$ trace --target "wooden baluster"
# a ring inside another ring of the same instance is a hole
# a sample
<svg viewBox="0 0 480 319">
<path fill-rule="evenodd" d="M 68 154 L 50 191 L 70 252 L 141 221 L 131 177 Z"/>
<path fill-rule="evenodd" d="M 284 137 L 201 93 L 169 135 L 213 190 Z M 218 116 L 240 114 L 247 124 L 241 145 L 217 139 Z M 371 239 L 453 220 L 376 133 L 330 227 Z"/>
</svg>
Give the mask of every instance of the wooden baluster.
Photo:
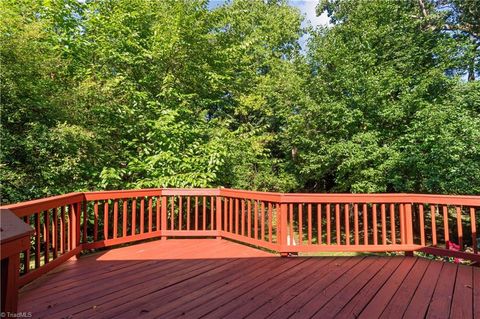
<svg viewBox="0 0 480 319">
<path fill-rule="evenodd" d="M 425 234 L 424 215 L 424 206 L 423 204 L 419 204 L 419 211 L 420 225 L 420 229 L 421 245 L 424 246 L 425 246 Z"/>
<path fill-rule="evenodd" d="M 60 232 L 60 250 L 62 254 L 65 253 L 66 249 L 66 233 L 65 218 L 66 220 L 65 211 L 65 206 L 62 206 L 61 209 L 61 213 Z M 95 226 L 99 227 L 98 226 L 97 222 L 98 223 L 97 219 L 94 221 L 96 221 Z M 97 232 L 95 232 L 95 242 L 96 240 L 96 236 Z"/>
<path fill-rule="evenodd" d="M 444 237 L 445 243 L 450 240 L 449 235 L 448 213 L 448 209 L 447 205 L 443 205 L 443 212 L 444 230 Z"/>
<path fill-rule="evenodd" d="M 160 213 L 161 205 L 161 200 L 160 196 L 157 196 L 156 199 L 156 226 L 155 230 L 158 231 L 160 231 L 161 230 L 160 225 L 161 217 Z"/>
<path fill-rule="evenodd" d="M 406 243 L 405 240 L 405 213 L 404 204 L 400 204 L 399 209 L 400 207 L 400 219 L 399 217 L 400 223 L 400 231 L 401 243 L 402 245 Z"/>
<path fill-rule="evenodd" d="M 210 213 L 211 217 L 210 222 L 211 226 L 211 230 L 214 230 L 215 228 L 215 224 L 214 219 L 215 221 L 214 214 L 214 198 L 212 195 L 210 198 Z"/>
<path fill-rule="evenodd" d="M 331 206 L 329 202 L 327 205 L 326 203 L 326 213 L 327 231 L 327 244 L 330 245 L 331 243 Z"/>
<path fill-rule="evenodd" d="M 235 199 L 235 234 L 238 234 L 239 232 L 239 198 Z"/>
<path fill-rule="evenodd" d="M 476 208 L 472 207 L 470 209 L 470 218 L 471 228 L 472 242 L 474 253 L 477 254 L 478 252 L 477 241 L 476 224 L 475 209 Z"/>
<path fill-rule="evenodd" d="M 336 241 L 337 245 L 340 245 L 341 243 L 341 238 L 340 221 L 340 206 L 341 205 L 337 204 L 335 206 L 336 225 Z"/>
<path fill-rule="evenodd" d="M 265 204 L 262 200 L 261 205 L 261 229 L 260 240 L 264 240 L 265 238 Z"/>
<path fill-rule="evenodd" d="M 53 259 L 56 259 L 58 256 L 58 213 L 57 208 L 53 208 L 52 211 L 53 217 L 52 215 L 53 220 L 52 229 L 52 245 L 53 255 Z M 86 238 L 85 234 L 84 237 L 85 238 Z"/>
<path fill-rule="evenodd" d="M 381 211 L 382 229 L 382 244 L 385 245 L 387 244 L 386 240 L 387 236 L 387 232 L 386 217 L 386 209 L 385 204 L 381 204 Z"/>
<path fill-rule="evenodd" d="M 67 219 L 68 217 L 67 232 L 67 248 L 69 252 L 72 248 L 73 244 L 72 238 L 73 240 L 73 222 L 72 215 L 73 209 L 72 205 L 68 205 L 68 214 Z"/>
<path fill-rule="evenodd" d="M 322 206 L 321 204 L 317 204 L 317 240 L 318 244 L 322 244 L 322 212 Z"/>
<path fill-rule="evenodd" d="M 182 196 L 178 196 L 178 230 L 182 230 L 183 228 L 183 219 L 182 221 L 183 215 L 183 200 Z M 188 217 L 190 208 L 190 197 L 187 197 L 187 202 L 186 219 L 188 220 L 187 229 L 188 231 L 190 224 L 189 226 L 189 221 Z"/>
<path fill-rule="evenodd" d="M 98 210 L 98 201 L 95 201 L 94 204 L 94 241 L 95 243 L 98 239 L 98 219 L 99 215 Z M 65 220 L 64 215 L 64 209 L 62 206 L 62 219 L 63 221 Z M 64 233 L 64 229 L 63 228 L 61 234 Z M 63 222 L 62 224 L 63 227 Z"/>
<path fill-rule="evenodd" d="M 170 217 L 171 231 L 175 230 L 174 229 L 174 222 L 175 218 L 174 215 L 175 211 L 174 208 L 175 204 L 174 200 L 174 196 L 171 196 L 170 199 L 170 206 L 171 212 Z M 179 229 L 181 229 L 181 225 L 180 224 Z"/>
<path fill-rule="evenodd" d="M 145 221 L 145 199 L 143 196 L 140 201 L 140 234 L 143 234 L 145 231 L 144 223 Z"/>
<path fill-rule="evenodd" d="M 242 198 L 241 203 L 241 235 L 244 236 L 245 236 L 245 202 Z"/>
<path fill-rule="evenodd" d="M 84 201 L 83 204 L 83 239 L 83 243 L 87 243 L 88 241 L 87 233 L 88 217 L 88 210 L 87 201 Z"/>
<path fill-rule="evenodd" d="M 229 201 L 229 232 L 232 233 L 233 233 L 233 199 L 232 197 Z"/>
<path fill-rule="evenodd" d="M 222 215 L 221 209 L 222 205 L 222 198 L 219 196 L 217 196 L 216 199 L 216 222 L 218 234 L 217 239 L 221 239 L 220 233 L 221 231 L 222 219 L 221 221 Z"/>
<path fill-rule="evenodd" d="M 367 245 L 369 244 L 368 239 L 369 236 L 368 231 L 368 210 L 367 205 L 365 202 L 363 205 L 363 219 L 364 237 L 364 244 Z"/>
<path fill-rule="evenodd" d="M 161 221 L 160 226 L 162 233 L 161 239 L 164 240 L 168 239 L 167 238 L 167 236 L 165 236 L 165 232 L 166 232 L 168 228 L 167 221 L 167 205 L 168 205 L 166 196 L 162 196 L 161 201 Z"/>
<path fill-rule="evenodd" d="M 251 200 L 247 200 L 247 236 L 250 237 L 251 237 Z"/>
<path fill-rule="evenodd" d="M 312 243 L 312 204 L 309 203 L 307 206 L 307 210 L 308 226 L 307 225 L 308 231 L 308 245 L 311 245 Z"/>
<path fill-rule="evenodd" d="M 203 213 L 202 218 L 203 216 L 202 222 L 203 228 L 201 229 L 205 231 L 207 230 L 206 221 L 206 198 L 204 195 L 202 199 L 203 201 L 202 209 Z M 238 202 L 237 203 L 238 205 Z"/>
<path fill-rule="evenodd" d="M 345 204 L 344 208 L 345 220 L 345 227 L 346 241 L 346 245 L 350 245 L 350 225 L 349 204 Z"/>
<path fill-rule="evenodd" d="M 226 196 L 224 199 L 224 225 L 223 229 L 224 231 L 228 231 L 228 200 L 229 200 Z"/>
<path fill-rule="evenodd" d="M 396 236 L 395 217 L 395 208 L 394 204 L 390 204 L 390 218 L 391 234 L 391 238 L 392 244 L 396 244 Z"/>
<path fill-rule="evenodd" d="M 256 200 L 254 200 L 254 238 L 257 239 L 258 239 L 258 201 Z"/>
<path fill-rule="evenodd" d="M 299 228 L 298 234 L 299 240 L 298 245 L 302 245 L 303 241 L 303 206 L 300 202 L 300 204 L 298 204 L 298 210 Z"/>
<path fill-rule="evenodd" d="M 432 204 L 430 204 L 431 216 L 432 234 L 432 245 L 435 246 L 437 245 L 437 241 L 436 226 L 436 210 L 434 205 Z"/>
<path fill-rule="evenodd" d="M 109 211 L 109 204 L 107 199 L 104 203 L 104 239 L 106 240 L 108 239 L 108 235 L 109 217 L 108 219 Z"/>
<path fill-rule="evenodd" d="M 127 236 L 127 225 L 128 203 L 127 199 L 123 199 L 122 202 L 123 213 L 122 214 L 122 236 L 125 237 Z"/>
<path fill-rule="evenodd" d="M 136 235 L 136 215 L 137 201 L 135 197 L 132 201 L 132 224 L 131 235 L 134 236 Z"/>
<path fill-rule="evenodd" d="M 35 268 L 39 268 L 40 266 L 41 255 L 40 253 L 41 247 L 40 234 L 41 230 L 40 213 L 35 213 L 35 262 Z"/>
<path fill-rule="evenodd" d="M 116 198 L 114 201 L 114 213 L 113 217 L 114 221 L 113 232 L 113 238 L 115 239 L 117 238 L 118 230 L 118 201 Z"/>
<path fill-rule="evenodd" d="M 80 202 L 79 202 L 75 204 L 76 217 L 75 224 L 75 248 L 80 247 L 80 242 L 81 244 L 80 237 L 81 239 L 80 233 L 81 229 L 80 225 L 81 217 L 81 206 L 82 206 Z M 78 253 L 77 252 L 76 257 L 80 257 L 80 253 Z"/>
<path fill-rule="evenodd" d="M 359 215 L 358 208 L 358 204 L 354 204 L 354 241 L 355 245 L 359 245 L 359 218 L 358 213 Z"/>
<path fill-rule="evenodd" d="M 50 235 L 50 220 L 49 211 L 47 210 L 43 212 L 44 218 L 44 231 L 45 229 L 44 242 L 45 246 L 44 257 L 45 258 L 44 262 L 46 265 L 49 261 L 50 257 Z"/>
<path fill-rule="evenodd" d="M 376 204 L 372 204 L 372 212 L 373 234 L 373 239 L 374 245 L 378 245 L 378 241 L 377 216 L 377 206 Z"/>
<path fill-rule="evenodd" d="M 153 216 L 153 201 L 152 197 L 149 197 L 148 200 L 148 231 L 149 233 L 152 232 Z"/>
<path fill-rule="evenodd" d="M 457 224 L 458 241 L 459 243 L 460 248 L 463 252 L 464 249 L 463 244 L 463 232 L 462 223 L 461 210 L 460 206 L 456 206 Z"/>
<path fill-rule="evenodd" d="M 268 241 L 271 242 L 272 242 L 272 208 L 272 204 L 270 201 L 268 204 Z"/>
<path fill-rule="evenodd" d="M 289 234 L 290 238 L 289 241 L 289 245 L 294 245 L 294 230 L 293 225 L 294 221 L 293 212 L 293 204 L 290 204 L 289 207 Z"/>
<path fill-rule="evenodd" d="M 195 231 L 199 230 L 198 229 L 198 198 L 199 197 L 195 196 Z"/>
</svg>

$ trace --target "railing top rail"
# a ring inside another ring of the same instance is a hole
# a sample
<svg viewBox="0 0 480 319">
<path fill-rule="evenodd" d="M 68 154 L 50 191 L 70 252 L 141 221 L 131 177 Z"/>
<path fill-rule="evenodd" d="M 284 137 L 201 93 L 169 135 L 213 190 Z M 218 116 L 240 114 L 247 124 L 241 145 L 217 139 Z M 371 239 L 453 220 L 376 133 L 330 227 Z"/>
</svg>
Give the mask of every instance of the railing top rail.
<svg viewBox="0 0 480 319">
<path fill-rule="evenodd" d="M 255 191 L 248 191 L 244 190 L 232 189 L 220 188 L 220 195 L 229 197 L 238 198 L 246 198 L 250 199 L 277 202 L 282 202 L 282 193 L 267 192 Z"/>
<path fill-rule="evenodd" d="M 34 213 L 86 200 L 106 200 L 150 196 L 223 196 L 244 199 L 261 200 L 282 203 L 375 203 L 379 204 L 396 203 L 416 203 L 450 205 L 476 206 L 480 207 L 480 196 L 452 195 L 418 194 L 407 193 L 385 194 L 362 194 L 328 193 L 279 193 L 219 188 L 186 188 L 182 189 L 172 188 L 155 188 L 151 189 L 116 190 L 108 191 L 99 191 L 79 193 L 72 193 L 23 202 L 4 206 L 0 206 L 3 209 L 10 209 L 19 217 L 27 216 Z"/>
<path fill-rule="evenodd" d="M 480 196 L 450 195 L 418 194 L 407 193 L 389 194 L 346 194 L 334 193 L 322 194 L 300 193 L 290 194 L 286 193 L 282 195 L 282 201 L 288 203 L 362 203 L 418 203 L 435 204 L 458 205 L 463 205 L 480 206 Z"/>
<path fill-rule="evenodd" d="M 83 201 L 84 197 L 84 193 L 70 193 L 61 195 L 38 199 L 25 202 L 22 202 L 4 206 L 0 206 L 1 209 L 8 209 L 12 211 L 19 217 L 27 216 L 33 213 L 39 212 L 57 207 L 71 204 L 77 202 Z"/>
</svg>

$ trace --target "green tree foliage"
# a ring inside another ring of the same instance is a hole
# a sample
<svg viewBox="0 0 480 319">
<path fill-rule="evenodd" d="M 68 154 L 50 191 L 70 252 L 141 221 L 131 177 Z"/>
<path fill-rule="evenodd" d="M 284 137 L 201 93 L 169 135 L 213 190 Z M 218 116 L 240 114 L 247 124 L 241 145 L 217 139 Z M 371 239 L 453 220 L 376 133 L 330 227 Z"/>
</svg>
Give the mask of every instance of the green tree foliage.
<svg viewBox="0 0 480 319">
<path fill-rule="evenodd" d="M 335 26 L 331 28 L 320 28 L 313 34 L 308 55 L 311 74 L 310 96 L 316 101 L 301 109 L 298 115 L 292 118 L 291 141 L 297 141 L 300 157 L 299 174 L 303 175 L 307 186 L 324 191 L 383 192 L 388 191 L 427 192 L 480 193 L 479 138 L 480 125 L 478 113 L 471 105 L 478 90 L 478 83 L 465 83 L 458 78 L 447 76 L 449 69 L 458 67 L 456 53 L 464 43 L 456 41 L 447 33 L 428 27 L 424 20 L 416 18 L 422 9 L 417 1 L 325 1 L 320 4 L 319 11 L 327 10 Z M 296 134 L 302 127 L 305 133 L 299 138 Z"/>
<path fill-rule="evenodd" d="M 214 187 L 218 186 L 277 191 L 328 191 L 361 192 L 407 191 L 445 193 L 480 193 L 480 91 L 476 76 L 478 72 L 478 11 L 475 1 L 437 0 L 388 1 L 332 0 L 319 2 L 318 12 L 328 11 L 332 26 L 308 30 L 302 28 L 302 15 L 286 1 L 234 0 L 212 10 L 204 0 L 112 0 L 90 1 L 64 0 L 2 0 L 0 4 L 1 183 L 2 203 L 12 202 L 77 190 L 158 187 Z M 302 51 L 298 41 L 306 32 L 310 33 L 308 47 Z"/>
</svg>

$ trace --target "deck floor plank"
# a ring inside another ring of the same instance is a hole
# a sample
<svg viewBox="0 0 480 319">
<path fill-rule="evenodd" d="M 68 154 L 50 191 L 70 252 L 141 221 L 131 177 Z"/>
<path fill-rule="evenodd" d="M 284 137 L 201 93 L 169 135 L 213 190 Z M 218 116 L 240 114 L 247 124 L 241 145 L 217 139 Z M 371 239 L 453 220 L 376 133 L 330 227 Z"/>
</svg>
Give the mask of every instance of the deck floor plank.
<svg viewBox="0 0 480 319">
<path fill-rule="evenodd" d="M 410 257 L 406 257 L 403 261 L 399 266 L 396 271 L 385 284 L 378 292 L 375 296 L 369 303 L 359 316 L 359 318 L 363 318 L 367 319 L 374 318 L 379 318 L 385 308 L 386 307 L 397 290 L 407 276 L 416 261 L 416 258 Z"/>
<path fill-rule="evenodd" d="M 371 299 L 376 295 L 379 290 L 391 276 L 395 271 L 403 260 L 403 257 L 392 257 L 386 265 L 370 280 L 368 284 L 363 287 L 356 296 L 349 301 L 338 313 L 331 315 L 335 315 L 340 318 L 356 318 L 362 311 L 366 306 Z"/>
<path fill-rule="evenodd" d="M 395 293 L 387 306 L 384 310 L 380 318 L 389 319 L 402 318 L 421 280 L 422 279 L 429 264 L 429 260 L 419 258 L 411 270 L 408 275 L 400 286 Z"/>
<path fill-rule="evenodd" d="M 254 289 L 237 298 L 228 301 L 220 307 L 205 316 L 205 318 L 225 318 L 229 317 L 242 318 L 268 300 L 273 298 L 285 291 L 289 291 L 294 284 L 309 276 L 314 272 L 316 267 L 322 268 L 327 266 L 331 262 L 331 258 L 326 258 L 320 263 L 314 259 L 309 259 L 294 268 L 283 273 L 277 278 L 273 280 L 265 282 Z"/>
<path fill-rule="evenodd" d="M 473 310 L 474 318 L 480 318 L 480 269 L 479 267 L 475 267 L 471 270 L 473 270 L 473 286 L 474 290 L 473 293 Z"/>
<path fill-rule="evenodd" d="M 205 302 L 201 299 L 209 296 L 212 298 L 216 298 L 223 293 L 229 293 L 223 288 L 229 286 L 231 291 L 245 282 L 253 281 L 267 273 L 273 271 L 282 264 L 287 262 L 287 260 L 282 260 L 278 262 L 272 262 L 269 260 L 263 268 L 258 262 L 250 263 L 253 267 L 252 271 L 237 271 L 237 274 L 227 280 L 223 280 L 212 283 L 208 283 L 201 289 L 186 293 L 168 304 L 156 305 L 150 304 L 150 306 L 157 306 L 149 313 L 149 317 L 162 317 L 166 315 L 178 314 L 180 309 L 181 311 L 188 310 L 200 305 Z"/>
<path fill-rule="evenodd" d="M 264 259 L 254 264 L 247 259 L 237 259 L 236 262 L 226 264 L 204 273 L 191 280 L 183 282 L 165 289 L 156 289 L 154 284 L 149 289 L 144 288 L 140 291 L 133 291 L 127 295 L 117 297 L 112 303 L 108 303 L 108 310 L 103 312 L 99 309 L 95 312 L 87 313 L 89 312 L 82 313 L 82 316 L 96 315 L 101 317 L 110 318 L 118 316 L 122 314 L 135 316 L 141 312 L 166 311 L 165 306 L 169 309 L 175 309 L 174 303 L 176 300 L 185 296 L 192 292 L 202 291 L 202 293 L 208 293 L 212 286 L 217 286 L 223 282 L 228 282 L 234 280 L 240 276 L 249 276 L 258 268 L 261 270 L 268 270 L 268 259 Z M 242 269 L 241 274 L 237 269 Z M 194 296 L 190 295 L 191 301 Z"/>
<path fill-rule="evenodd" d="M 303 258 L 293 258 L 292 260 L 285 263 L 276 268 L 275 271 L 270 272 L 249 281 L 241 281 L 235 285 L 226 285 L 218 289 L 211 295 L 201 297 L 191 303 L 188 303 L 188 307 L 181 308 L 177 311 L 164 314 L 161 318 L 177 318 L 180 314 L 185 318 L 197 318 L 202 317 L 222 306 L 229 301 L 237 298 L 268 281 L 276 281 L 277 277 L 308 260 Z"/>
<path fill-rule="evenodd" d="M 458 267 L 453 296 L 450 313 L 450 318 L 473 318 L 473 276 L 472 267 L 468 266 L 460 265 Z M 464 307 L 465 301 L 471 301 L 472 307 Z"/>
<path fill-rule="evenodd" d="M 386 258 L 380 258 L 379 262 L 375 262 L 356 277 L 355 280 L 350 281 L 347 286 L 342 289 L 319 310 L 312 318 L 334 318 L 337 312 L 339 312 L 349 301 L 355 297 L 364 286 L 368 284 L 368 282 L 380 272 L 382 268 L 386 266 L 388 259 Z"/>
<path fill-rule="evenodd" d="M 152 241 L 130 246 L 107 250 L 73 259 L 21 289 L 19 304 L 19 311 L 31 312 L 33 318 L 227 318 L 346 318 L 374 318 L 382 316 L 390 318 L 445 317 L 457 318 L 480 317 L 480 268 L 410 257 L 380 257 L 376 256 L 340 257 L 302 257 L 280 258 L 276 255 L 226 240 L 204 239 L 173 239 L 165 241 Z"/>
<path fill-rule="evenodd" d="M 431 261 L 425 272 L 424 276 L 420 282 L 403 316 L 404 319 L 413 318 L 424 318 L 428 310 L 429 305 L 436 285 L 441 271 L 444 264 L 440 262 Z"/>
<path fill-rule="evenodd" d="M 250 311 L 245 318 L 266 318 L 281 305 L 285 304 L 300 294 L 305 290 L 314 285 L 330 272 L 339 267 L 343 267 L 343 264 L 349 259 L 345 258 L 337 258 L 321 267 L 317 264 L 314 268 L 315 271 L 312 275 L 300 280 L 293 286 L 277 295 L 271 296 L 267 299 L 263 300 L 263 304 L 259 307 L 255 309 L 250 309 Z M 237 311 L 230 316 L 226 318 L 237 318 Z"/>
<path fill-rule="evenodd" d="M 451 304 L 454 288 L 455 280 L 458 268 L 456 264 L 449 263 L 445 263 L 443 267 L 437 282 L 427 313 L 426 318 L 448 318 L 449 316 Z"/>
</svg>

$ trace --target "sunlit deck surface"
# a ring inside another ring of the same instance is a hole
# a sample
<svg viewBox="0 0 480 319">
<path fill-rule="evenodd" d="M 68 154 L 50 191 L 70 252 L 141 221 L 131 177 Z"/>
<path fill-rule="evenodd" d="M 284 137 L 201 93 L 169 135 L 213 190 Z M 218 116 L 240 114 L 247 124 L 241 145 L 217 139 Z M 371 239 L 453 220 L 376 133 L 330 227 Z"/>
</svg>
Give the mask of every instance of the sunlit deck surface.
<svg viewBox="0 0 480 319">
<path fill-rule="evenodd" d="M 82 257 L 78 260 L 71 260 L 22 289 L 19 299 L 19 311 L 30 311 L 35 318 L 252 318 L 358 318 L 421 318 L 425 317 L 480 318 L 480 268 L 411 257 L 299 257 L 283 258 L 252 248 L 225 240 L 197 239 L 180 240 L 154 241 L 106 251 Z"/>
</svg>

